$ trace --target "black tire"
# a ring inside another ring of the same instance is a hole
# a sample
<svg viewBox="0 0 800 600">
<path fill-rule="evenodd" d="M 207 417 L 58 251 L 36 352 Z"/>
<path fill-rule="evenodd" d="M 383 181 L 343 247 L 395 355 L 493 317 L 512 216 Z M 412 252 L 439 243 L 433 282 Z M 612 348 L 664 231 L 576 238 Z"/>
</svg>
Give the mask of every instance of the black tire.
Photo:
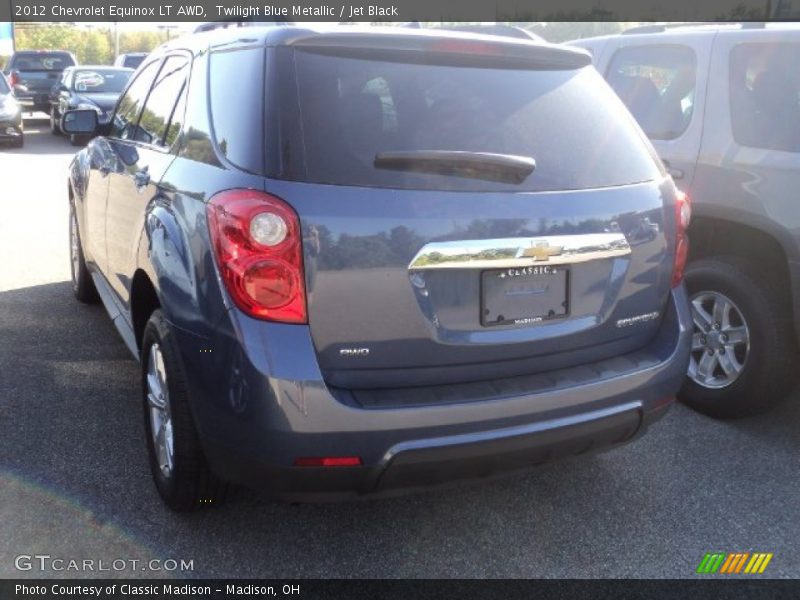
<svg viewBox="0 0 800 600">
<path fill-rule="evenodd" d="M 58 136 L 62 134 L 59 122 L 56 116 L 55 106 L 51 106 L 50 113 L 50 124 L 51 134 Z"/>
<path fill-rule="evenodd" d="M 143 334 L 141 364 L 144 417 L 150 468 L 158 492 L 165 504 L 174 511 L 184 512 L 203 507 L 216 506 L 225 502 L 231 486 L 214 475 L 208 466 L 191 414 L 189 393 L 185 374 L 173 334 L 160 309 L 156 309 L 149 318 Z M 147 374 L 151 347 L 158 343 L 166 375 L 167 399 L 172 423 L 173 461 L 170 473 L 166 475 L 162 470 L 156 454 L 148 394 Z"/>
<path fill-rule="evenodd" d="M 85 146 L 90 139 L 90 137 L 83 135 L 74 134 L 70 134 L 69 138 L 71 146 Z"/>
<path fill-rule="evenodd" d="M 725 387 L 712 390 L 687 377 L 678 398 L 692 408 L 704 414 L 721 419 L 742 417 L 765 412 L 784 399 L 796 384 L 797 346 L 791 314 L 791 307 L 785 284 L 774 280 L 755 264 L 737 257 L 717 257 L 697 260 L 687 267 L 685 279 L 690 298 L 706 291 L 722 294 L 734 303 L 746 324 L 749 334 L 749 345 L 739 376 Z M 702 350 L 693 355 L 702 356 Z"/>
<path fill-rule="evenodd" d="M 75 210 L 74 205 L 70 203 L 69 233 L 70 239 L 70 262 L 73 293 L 78 301 L 88 304 L 95 303 L 99 300 L 98 294 L 85 261 L 79 229 L 75 215 Z M 76 238 L 76 247 L 74 251 L 77 253 L 76 260 L 73 260 L 73 233 Z"/>
</svg>

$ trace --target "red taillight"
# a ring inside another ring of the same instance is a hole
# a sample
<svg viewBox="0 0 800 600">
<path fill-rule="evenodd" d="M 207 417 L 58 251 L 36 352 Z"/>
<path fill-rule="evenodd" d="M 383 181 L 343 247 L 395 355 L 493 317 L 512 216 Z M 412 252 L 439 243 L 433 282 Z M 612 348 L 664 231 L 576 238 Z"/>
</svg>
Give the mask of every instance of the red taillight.
<svg viewBox="0 0 800 600">
<path fill-rule="evenodd" d="M 10 85 L 12 88 L 18 84 L 19 82 L 19 78 L 17 74 L 15 73 L 11 73 L 9 77 L 9 81 Z"/>
<path fill-rule="evenodd" d="M 303 457 L 295 459 L 293 465 L 299 467 L 339 467 L 362 466 L 361 458 L 356 456 L 346 456 L 344 457 Z"/>
<path fill-rule="evenodd" d="M 212 197 L 207 207 L 209 227 L 215 258 L 227 290 L 238 307 L 251 316 L 262 319 L 290 323 L 305 323 L 307 319 L 300 225 L 296 213 L 285 202 L 274 196 L 254 190 L 236 189 L 222 192 Z"/>
<path fill-rule="evenodd" d="M 688 229 L 691 219 L 691 205 L 689 197 L 686 193 L 679 190 L 676 193 L 675 213 L 676 219 L 676 242 L 675 255 L 672 278 L 672 287 L 678 286 L 682 281 L 688 257 L 689 245 L 688 234 Z"/>
</svg>

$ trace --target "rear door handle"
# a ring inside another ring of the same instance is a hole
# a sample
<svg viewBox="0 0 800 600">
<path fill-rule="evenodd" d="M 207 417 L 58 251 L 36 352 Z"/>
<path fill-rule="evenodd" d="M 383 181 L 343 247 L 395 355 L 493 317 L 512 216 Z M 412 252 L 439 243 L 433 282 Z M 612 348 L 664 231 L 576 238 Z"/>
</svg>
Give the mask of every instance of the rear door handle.
<svg viewBox="0 0 800 600">
<path fill-rule="evenodd" d="M 674 168 L 671 165 L 669 161 L 662 159 L 662 163 L 663 163 L 668 173 L 672 178 L 676 180 L 684 178 L 684 171 L 680 169 Z"/>
<path fill-rule="evenodd" d="M 139 192 L 150 183 L 150 177 L 148 167 L 144 167 L 144 168 L 134 173 L 133 177 L 135 186 Z"/>
</svg>

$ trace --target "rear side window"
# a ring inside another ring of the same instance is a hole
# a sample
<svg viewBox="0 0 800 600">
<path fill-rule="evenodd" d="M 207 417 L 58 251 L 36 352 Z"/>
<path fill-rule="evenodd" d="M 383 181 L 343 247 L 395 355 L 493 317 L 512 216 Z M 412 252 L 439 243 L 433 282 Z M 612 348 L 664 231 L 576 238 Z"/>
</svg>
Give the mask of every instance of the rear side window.
<svg viewBox="0 0 800 600">
<path fill-rule="evenodd" d="M 298 51 L 294 53 L 300 119 L 287 110 L 281 110 L 281 172 L 272 176 L 318 183 L 411 189 L 534 191 L 580 189 L 621 185 L 654 179 L 660 174 L 647 145 L 630 120 L 621 104 L 592 67 L 570 70 L 531 70 L 375 61 Z M 463 169 L 456 174 L 376 167 L 377 154 L 398 153 L 422 155 L 427 151 L 501 154 L 535 159 L 537 167 L 520 182 L 494 181 L 472 176 Z"/>
<path fill-rule="evenodd" d="M 650 139 L 668 140 L 677 138 L 685 131 L 691 120 L 694 108 L 696 85 L 696 56 L 691 48 L 679 45 L 630 46 L 617 51 L 612 60 L 607 73 L 607 80 L 629 109 Z"/>
<path fill-rule="evenodd" d="M 145 106 L 140 119 L 137 134 L 137 141 L 158 145 L 164 145 L 164 141 L 177 104 L 187 80 L 189 67 L 189 59 L 184 56 L 171 56 L 166 59 L 147 98 Z"/>
<path fill-rule="evenodd" d="M 15 56 L 8 68 L 22 71 L 61 71 L 67 67 L 75 65 L 72 56 L 66 53 L 30 53 Z"/>
<path fill-rule="evenodd" d="M 800 152 L 800 61 L 800 44 L 742 44 L 733 48 L 730 57 L 730 95 L 732 126 L 734 138 L 739 144 L 755 148 L 795 152 Z"/>
<path fill-rule="evenodd" d="M 109 136 L 121 139 L 136 139 L 136 128 L 139 114 L 158 70 L 159 61 L 153 61 L 144 68 L 136 77 L 119 102 Z"/>
<path fill-rule="evenodd" d="M 214 135 L 220 152 L 233 164 L 249 172 L 263 173 L 264 163 L 263 117 L 264 113 L 264 47 L 255 47 L 241 50 L 214 52 L 210 59 L 209 83 Z"/>
</svg>

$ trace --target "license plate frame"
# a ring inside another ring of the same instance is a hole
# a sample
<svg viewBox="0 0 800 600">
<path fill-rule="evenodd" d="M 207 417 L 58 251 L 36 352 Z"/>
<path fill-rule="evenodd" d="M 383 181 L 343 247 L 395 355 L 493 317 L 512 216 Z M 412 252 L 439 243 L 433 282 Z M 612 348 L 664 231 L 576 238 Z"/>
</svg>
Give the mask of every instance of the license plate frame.
<svg viewBox="0 0 800 600">
<path fill-rule="evenodd" d="M 527 326 L 547 321 L 566 318 L 570 313 L 570 265 L 537 265 L 535 266 L 485 270 L 480 273 L 480 322 L 483 327 L 510 326 Z"/>
</svg>

